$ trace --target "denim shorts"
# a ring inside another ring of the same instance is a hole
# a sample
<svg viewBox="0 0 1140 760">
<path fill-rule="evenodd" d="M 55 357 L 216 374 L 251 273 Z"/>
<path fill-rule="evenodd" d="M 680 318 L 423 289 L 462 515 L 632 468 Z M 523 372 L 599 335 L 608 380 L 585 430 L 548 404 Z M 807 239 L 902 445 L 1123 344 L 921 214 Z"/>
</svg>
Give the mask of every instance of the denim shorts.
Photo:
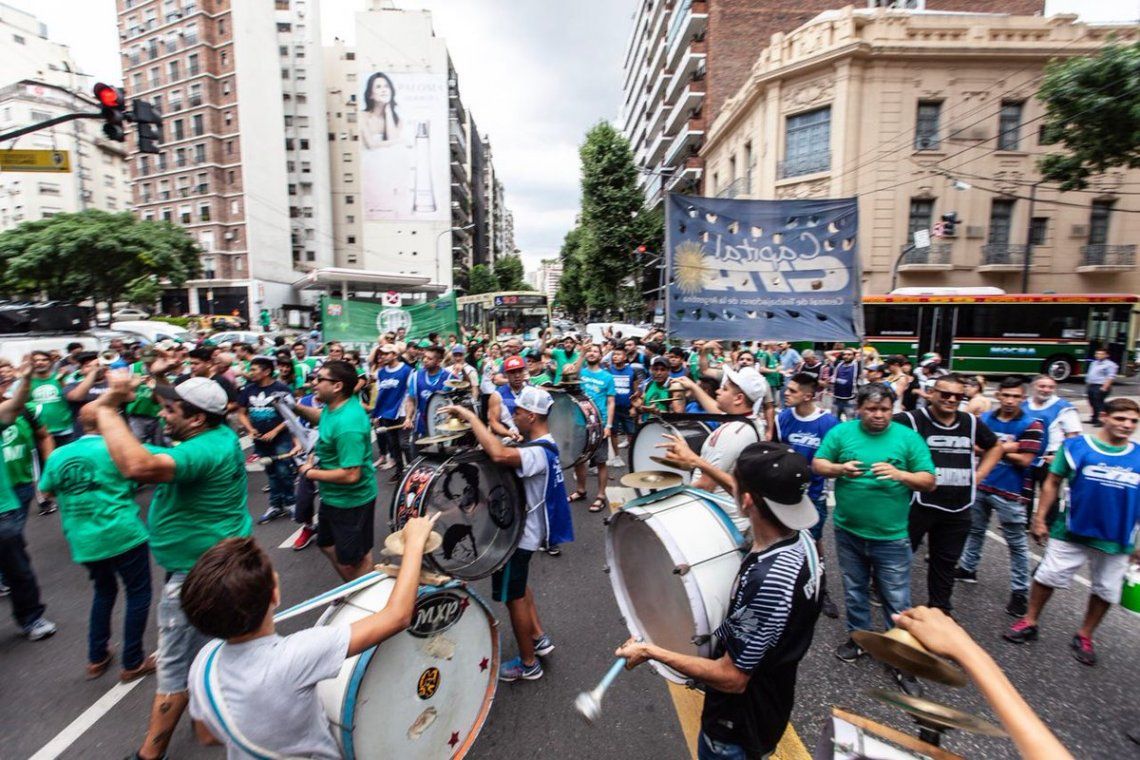
<svg viewBox="0 0 1140 760">
<path fill-rule="evenodd" d="M 158 629 L 157 665 L 157 694 L 172 694 L 188 691 L 188 674 L 191 664 L 198 652 L 211 638 L 191 626 L 182 610 L 180 602 L 180 591 L 187 574 L 183 572 L 177 572 L 169 575 L 162 589 L 156 610 Z"/>
</svg>

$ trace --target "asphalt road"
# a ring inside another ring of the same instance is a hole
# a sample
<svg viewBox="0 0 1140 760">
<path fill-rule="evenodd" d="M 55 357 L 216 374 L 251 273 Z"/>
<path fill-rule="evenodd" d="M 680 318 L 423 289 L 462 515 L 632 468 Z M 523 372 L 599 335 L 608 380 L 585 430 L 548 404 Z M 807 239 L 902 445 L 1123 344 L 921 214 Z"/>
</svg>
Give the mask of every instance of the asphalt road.
<svg viewBox="0 0 1140 760">
<path fill-rule="evenodd" d="M 590 728 L 572 711 L 575 694 L 592 687 L 612 662 L 612 649 L 626 637 L 604 570 L 603 520 L 576 504 L 577 539 L 559 559 L 536 555 L 531 574 L 541 616 L 558 649 L 545 661 L 546 675 L 541 681 L 502 685 L 471 757 L 512 759 L 541 755 L 663 760 L 689 758 L 678 716 L 664 682 L 646 668 L 621 675 L 607 695 L 602 718 Z M 132 753 L 143 735 L 155 684 L 150 677 L 129 688 L 115 685 L 114 670 L 97 681 L 84 681 L 85 639 L 90 590 L 84 570 L 70 561 L 56 515 L 29 519 L 28 542 L 51 618 L 61 626 L 58 635 L 42 642 L 25 642 L 7 618 L 0 623 L 0 757 L 117 758 Z M 1019 647 L 999 640 L 1010 620 L 1003 610 L 1008 594 L 1007 554 L 1002 544 L 989 540 L 976 586 L 959 586 L 954 595 L 959 619 L 993 656 L 1075 756 L 1085 758 L 1140 758 L 1140 749 L 1123 736 L 1140 718 L 1140 618 L 1113 608 L 1096 638 L 1101 662 L 1094 669 L 1080 665 L 1069 655 L 1068 640 L 1079 624 L 1088 588 L 1081 585 L 1056 594 L 1043 619 L 1041 640 Z M 820 619 L 811 649 L 800 670 L 793 727 L 811 750 L 833 704 L 913 734 L 915 726 L 901 713 L 864 695 L 867 688 L 894 688 L 886 669 L 866 657 L 854 664 L 840 663 L 831 652 L 845 637 L 841 620 Z M 286 607 L 337 585 L 337 578 L 313 546 L 301 553 L 277 548 L 295 527 L 280 521 L 255 529 L 280 573 Z M 945 738 L 944 747 L 970 758 L 1016 758 L 1010 742 L 954 733 Z M 927 685 L 927 697 L 994 719 L 976 690 Z M 171 745 L 172 758 L 223 758 L 220 749 L 196 747 L 185 720 Z M 489 602 L 500 623 L 504 660 L 515 655 L 515 647 L 503 606 Z M 250 506 L 255 516 L 264 509 L 263 474 L 250 473 Z M 383 537 L 391 486 L 382 485 L 378 534 Z M 916 558 L 915 601 L 925 600 L 922 557 Z M 489 601 L 489 582 L 479 582 L 474 588 Z M 832 594 L 842 598 L 837 578 L 830 579 Z M 802 758 L 789 746 L 781 758 Z M 296 624 L 311 625 L 317 612 Z M 154 644 L 153 613 L 148 645 Z M 90 708 L 116 700 L 108 709 Z M 156 589 L 163 578 L 155 567 Z M 115 618 L 118 629 L 122 601 Z"/>
</svg>

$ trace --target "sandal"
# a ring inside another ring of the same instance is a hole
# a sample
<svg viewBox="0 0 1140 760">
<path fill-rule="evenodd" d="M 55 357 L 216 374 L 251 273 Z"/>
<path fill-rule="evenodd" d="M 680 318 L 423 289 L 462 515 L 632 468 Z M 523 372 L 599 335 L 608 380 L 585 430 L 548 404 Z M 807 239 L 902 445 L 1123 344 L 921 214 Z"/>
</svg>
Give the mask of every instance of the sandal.
<svg viewBox="0 0 1140 760">
<path fill-rule="evenodd" d="M 608 506 L 608 502 L 606 498 L 602 497 L 597 497 L 588 508 L 588 512 L 595 513 L 600 512 Z"/>
<path fill-rule="evenodd" d="M 570 502 L 576 502 L 584 500 L 586 496 L 586 493 L 576 490 L 567 497 Z"/>
</svg>

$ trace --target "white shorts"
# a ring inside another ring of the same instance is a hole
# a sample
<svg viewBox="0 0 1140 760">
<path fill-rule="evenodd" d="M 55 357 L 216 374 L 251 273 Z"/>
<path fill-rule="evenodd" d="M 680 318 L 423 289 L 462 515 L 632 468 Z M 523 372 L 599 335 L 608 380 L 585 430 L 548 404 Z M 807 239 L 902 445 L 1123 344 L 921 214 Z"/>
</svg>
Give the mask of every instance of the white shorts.
<svg viewBox="0 0 1140 760">
<path fill-rule="evenodd" d="M 1068 542 L 1050 538 L 1047 544 L 1044 556 L 1034 575 L 1034 581 L 1057 590 L 1068 588 L 1074 575 L 1087 561 L 1090 568 L 1092 594 L 1112 604 L 1118 604 L 1121 598 L 1123 581 L 1129 565 L 1129 554 L 1109 554 L 1083 544 Z"/>
</svg>

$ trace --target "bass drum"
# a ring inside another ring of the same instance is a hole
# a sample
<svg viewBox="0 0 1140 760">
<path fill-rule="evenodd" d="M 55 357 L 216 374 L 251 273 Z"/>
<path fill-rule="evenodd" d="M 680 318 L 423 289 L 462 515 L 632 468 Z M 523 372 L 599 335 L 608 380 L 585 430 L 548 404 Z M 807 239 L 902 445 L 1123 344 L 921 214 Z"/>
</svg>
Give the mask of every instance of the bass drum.
<svg viewBox="0 0 1140 760">
<path fill-rule="evenodd" d="M 633 499 L 616 512 L 608 523 L 606 535 L 606 567 L 620 611 L 631 634 L 668 650 L 711 659 L 713 647 L 712 635 L 727 614 L 734 583 L 744 555 L 745 539 L 713 495 L 685 485 Z M 686 685 L 690 680 L 662 664 L 651 660 L 650 665 L 668 680 Z"/>
<path fill-rule="evenodd" d="M 692 481 L 693 471 L 676 468 L 653 461 L 650 456 L 662 457 L 666 453 L 664 448 L 658 448 L 658 444 L 666 443 L 665 435 L 679 436 L 685 440 L 693 451 L 699 454 L 704 443 L 711 431 L 705 422 L 698 420 L 684 420 L 666 421 L 659 418 L 651 418 L 637 429 L 629 446 L 629 472 L 664 471 L 680 474 L 687 485 Z"/>
<path fill-rule="evenodd" d="M 482 449 L 466 449 L 452 455 L 424 455 L 411 464 L 395 493 L 390 511 L 390 529 L 399 530 L 411 517 L 440 512 L 435 528 L 443 537 L 443 543 L 436 551 L 425 556 L 427 563 L 439 572 L 461 580 L 474 580 L 486 577 L 501 568 L 514 552 L 523 533 L 526 513 L 522 483 L 513 469 L 496 465 Z"/>
<path fill-rule="evenodd" d="M 604 432 L 598 408 L 582 391 L 549 388 L 553 403 L 548 416 L 549 430 L 558 447 L 561 466 L 563 470 L 571 468 L 581 462 L 587 461 L 595 452 L 604 439 Z"/>
<path fill-rule="evenodd" d="M 337 677 L 317 683 L 317 691 L 344 757 L 351 760 L 462 758 L 469 752 L 486 719 L 496 691 L 500 655 L 497 624 L 489 609 L 476 594 L 457 583 L 442 586 L 423 586 L 419 591 L 411 627 L 361 654 L 346 659 Z M 395 579 L 389 578 L 358 592 L 327 609 L 317 625 L 348 625 L 384 608 L 395 586 Z"/>
<path fill-rule="evenodd" d="M 434 436 L 448 433 L 452 431 L 438 429 L 439 424 L 450 419 L 450 415 L 439 412 L 443 408 L 450 405 L 456 405 L 468 408 L 478 413 L 478 407 L 468 390 L 462 391 L 438 391 L 431 394 L 428 399 L 425 410 L 427 436 Z"/>
</svg>

